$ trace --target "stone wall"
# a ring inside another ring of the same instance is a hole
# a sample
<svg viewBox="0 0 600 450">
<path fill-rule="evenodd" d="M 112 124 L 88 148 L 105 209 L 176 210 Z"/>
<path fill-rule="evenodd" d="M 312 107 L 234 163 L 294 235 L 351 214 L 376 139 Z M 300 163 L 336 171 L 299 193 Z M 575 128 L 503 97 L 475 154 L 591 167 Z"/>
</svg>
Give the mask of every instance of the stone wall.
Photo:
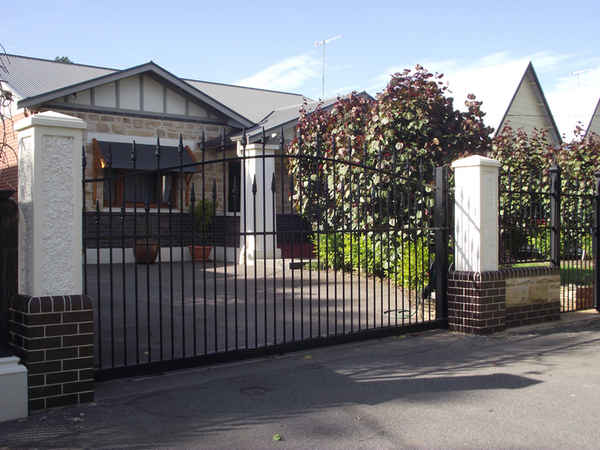
<svg viewBox="0 0 600 450">
<path fill-rule="evenodd" d="M 533 267 L 504 270 L 506 303 L 506 327 L 512 327 L 554 320 L 558 320 L 560 316 L 560 276 L 559 269 L 546 267 Z"/>
<path fill-rule="evenodd" d="M 140 138 L 147 140 L 157 138 L 176 140 L 182 135 L 185 143 L 190 149 L 195 158 L 200 161 L 202 157 L 199 143 L 201 142 L 203 132 L 207 141 L 213 141 L 219 138 L 224 129 L 226 134 L 230 132 L 231 128 L 222 126 L 202 124 L 202 123 L 171 120 L 162 120 L 129 116 L 105 114 L 64 110 L 53 108 L 52 110 L 83 119 L 87 124 L 87 128 L 84 134 L 87 164 L 86 174 L 87 178 L 103 177 L 103 171 L 94 167 L 94 158 L 91 140 L 93 136 L 100 134 L 108 134 L 133 141 L 136 137 L 139 143 Z M 217 206 L 220 213 L 227 207 L 223 192 L 227 193 L 227 177 L 223 178 L 223 163 L 205 164 L 205 198 L 212 199 L 212 192 L 213 180 L 216 180 Z M 103 183 L 93 183 L 87 183 L 86 188 L 86 208 L 94 208 L 96 199 L 100 201 L 100 207 L 103 208 Z M 223 152 L 214 149 L 206 151 L 205 160 L 209 161 L 223 158 Z M 191 182 L 195 184 L 197 199 L 201 198 L 201 174 L 194 174 Z M 189 205 L 190 185 L 185 184 L 184 209 Z M 225 157 L 232 157 L 236 152 L 229 148 L 225 153 Z M 225 163 L 225 172 L 227 175 L 227 167 Z M 174 145 L 170 143 L 163 145 Z"/>
</svg>

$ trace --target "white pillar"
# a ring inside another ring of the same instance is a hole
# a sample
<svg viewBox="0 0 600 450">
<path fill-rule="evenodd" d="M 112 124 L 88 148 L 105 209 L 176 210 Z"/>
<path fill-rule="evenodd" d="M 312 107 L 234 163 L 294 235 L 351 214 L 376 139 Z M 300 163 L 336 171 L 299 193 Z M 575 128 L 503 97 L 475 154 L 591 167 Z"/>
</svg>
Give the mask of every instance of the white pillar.
<svg viewBox="0 0 600 450">
<path fill-rule="evenodd" d="M 82 295 L 82 136 L 87 124 L 81 119 L 54 112 L 45 112 L 22 119 L 15 124 L 15 129 L 18 133 L 18 159 L 19 181 L 18 195 L 19 209 L 19 294 L 37 296 Z"/>
<path fill-rule="evenodd" d="M 498 216 L 499 212 L 498 195 L 498 176 L 500 163 L 495 160 L 480 156 L 472 156 L 452 162 L 455 174 L 455 270 L 478 272 L 498 270 Z"/>
<path fill-rule="evenodd" d="M 240 196 L 240 243 L 241 249 L 238 263 L 242 264 L 246 261 L 248 265 L 254 265 L 255 261 L 261 259 L 280 258 L 280 251 L 276 246 L 276 238 L 275 234 L 276 226 L 276 213 L 271 186 L 275 170 L 275 161 L 273 156 L 280 146 L 275 145 L 266 145 L 264 149 L 264 159 L 262 144 L 248 144 L 245 148 L 245 154 L 246 160 L 242 160 Z M 239 157 L 245 156 L 242 145 L 238 142 L 237 151 Z M 256 194 L 252 193 L 254 182 L 256 183 Z M 244 237 L 244 233 L 253 233 Z M 263 232 L 267 234 L 254 234 Z"/>
<path fill-rule="evenodd" d="M 19 358 L 12 356 L 10 357 L 0 357 L 0 391 L 2 394 L 0 397 L 0 422 L 27 417 L 28 413 L 28 397 L 27 370 L 25 366 L 19 364 Z"/>
</svg>

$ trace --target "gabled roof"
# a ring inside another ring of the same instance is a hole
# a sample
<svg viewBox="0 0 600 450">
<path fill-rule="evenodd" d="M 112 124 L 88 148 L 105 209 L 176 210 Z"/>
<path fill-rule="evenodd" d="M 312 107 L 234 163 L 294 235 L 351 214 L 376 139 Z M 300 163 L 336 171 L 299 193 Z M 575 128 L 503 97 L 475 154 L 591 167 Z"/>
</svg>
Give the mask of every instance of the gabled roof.
<svg viewBox="0 0 600 450">
<path fill-rule="evenodd" d="M 164 69 L 153 62 L 143 64 L 119 71 L 115 71 L 87 80 L 25 98 L 18 102 L 18 107 L 28 107 L 37 105 L 81 91 L 126 78 L 144 73 L 151 73 L 175 86 L 192 97 L 210 106 L 224 115 L 237 121 L 244 126 L 248 126 L 253 123 L 241 115 L 222 104 Z"/>
<path fill-rule="evenodd" d="M 499 135 L 498 134 L 510 119 L 510 112 L 514 104 L 520 89 L 526 81 L 528 75 L 532 75 L 536 89 L 537 89 L 543 103 L 545 113 L 550 120 L 552 127 L 550 131 L 555 133 L 558 143 L 562 142 L 559 130 L 554 119 L 540 83 L 536 73 L 531 62 L 529 62 L 524 72 L 523 73 L 519 82 L 505 111 L 503 116 L 496 128 L 495 135 Z"/>
<path fill-rule="evenodd" d="M 592 131 L 593 132 L 600 135 L 600 98 L 597 103 L 585 133 L 586 139 Z"/>
<path fill-rule="evenodd" d="M 177 77 L 156 64 L 151 62 L 123 70 L 78 64 L 68 64 L 55 61 L 16 55 L 7 55 L 9 73 L 2 76 L 22 99 L 18 106 L 25 106 L 66 95 L 70 92 L 81 90 L 146 71 L 153 72 L 186 92 L 229 116 L 234 116 L 242 126 L 249 127 L 254 125 L 274 109 L 287 105 L 301 103 L 305 98 L 298 94 L 252 88 L 204 81 L 184 79 Z"/>
</svg>

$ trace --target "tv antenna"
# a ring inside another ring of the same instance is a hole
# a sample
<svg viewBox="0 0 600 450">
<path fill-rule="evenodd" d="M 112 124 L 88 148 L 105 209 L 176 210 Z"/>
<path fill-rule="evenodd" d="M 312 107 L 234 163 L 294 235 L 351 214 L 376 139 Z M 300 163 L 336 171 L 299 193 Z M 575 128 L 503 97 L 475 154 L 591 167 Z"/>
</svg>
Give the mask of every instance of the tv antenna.
<svg viewBox="0 0 600 450">
<path fill-rule="evenodd" d="M 580 87 L 580 76 L 585 74 L 591 71 L 591 69 L 585 69 L 576 71 L 570 73 L 571 76 L 575 76 L 577 79 L 577 84 L 579 89 Z"/>
<path fill-rule="evenodd" d="M 330 38 L 322 40 L 315 41 L 315 47 L 323 46 L 322 59 L 322 100 L 326 99 L 325 98 L 325 77 L 326 55 L 326 45 L 338 39 L 342 38 L 342 35 L 337 35 Z"/>
</svg>

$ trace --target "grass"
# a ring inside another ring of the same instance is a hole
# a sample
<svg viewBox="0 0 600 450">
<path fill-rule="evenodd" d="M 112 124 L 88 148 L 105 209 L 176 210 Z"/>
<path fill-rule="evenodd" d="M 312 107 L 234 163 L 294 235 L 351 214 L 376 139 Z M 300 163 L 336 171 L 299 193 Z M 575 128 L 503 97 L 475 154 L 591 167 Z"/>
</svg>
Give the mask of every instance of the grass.
<svg viewBox="0 0 600 450">
<path fill-rule="evenodd" d="M 594 281 L 594 271 L 593 267 L 563 267 L 560 268 L 560 273 L 561 285 L 573 284 L 576 285 L 593 285 Z M 526 263 L 520 263 L 512 265 L 513 268 L 532 267 L 549 267 L 551 263 L 545 262 L 530 262 Z"/>
</svg>

